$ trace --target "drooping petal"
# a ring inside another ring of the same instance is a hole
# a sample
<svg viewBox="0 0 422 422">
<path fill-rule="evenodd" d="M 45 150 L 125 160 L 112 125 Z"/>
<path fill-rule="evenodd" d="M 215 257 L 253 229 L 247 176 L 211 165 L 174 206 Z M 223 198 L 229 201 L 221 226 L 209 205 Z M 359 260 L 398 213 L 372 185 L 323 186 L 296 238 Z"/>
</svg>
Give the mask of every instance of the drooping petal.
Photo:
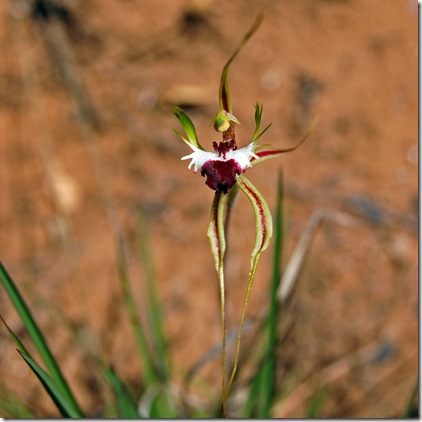
<svg viewBox="0 0 422 422">
<path fill-rule="evenodd" d="M 207 234 L 210 244 L 215 263 L 216 270 L 219 275 L 223 275 L 223 263 L 226 246 L 224 224 L 224 206 L 227 195 L 220 192 L 216 192 L 211 209 L 210 221 Z"/>
<path fill-rule="evenodd" d="M 239 188 L 245 193 L 253 208 L 256 221 L 256 235 L 254 248 L 251 254 L 251 262 L 250 277 L 254 275 L 261 253 L 268 247 L 272 234 L 273 227 L 272 226 L 272 217 L 268 206 L 263 196 L 247 178 L 240 174 L 237 178 Z"/>
</svg>

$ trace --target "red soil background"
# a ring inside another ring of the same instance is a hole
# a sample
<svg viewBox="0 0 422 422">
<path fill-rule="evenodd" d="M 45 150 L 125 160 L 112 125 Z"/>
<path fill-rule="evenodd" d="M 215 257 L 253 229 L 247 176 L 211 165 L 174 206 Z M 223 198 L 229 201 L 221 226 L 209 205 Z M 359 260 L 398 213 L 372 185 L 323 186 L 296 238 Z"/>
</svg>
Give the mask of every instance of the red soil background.
<svg viewBox="0 0 422 422">
<path fill-rule="evenodd" d="M 259 12 L 264 14 L 263 24 L 232 65 L 229 78 L 235 115 L 242 123 L 238 131 L 239 145 L 245 146 L 254 130 L 253 107 L 257 99 L 264 104 L 263 124 L 273 123 L 261 141 L 277 147 L 290 147 L 301 138 L 315 117 L 319 117 L 318 126 L 300 149 L 282 159 L 267 162 L 246 173 L 274 209 L 278 176 L 282 168 L 285 182 L 285 264 L 314 211 L 322 208 L 345 213 L 356 220 L 353 227 L 326 221 L 317 232 L 285 310 L 294 320 L 294 327 L 280 348 L 277 380 L 283 394 L 274 407 L 273 417 L 304 417 L 314 390 L 324 389 L 320 417 L 396 417 L 402 414 L 418 376 L 418 333 L 417 232 L 418 189 L 417 0 L 239 0 L 233 1 L 141 0 L 63 0 L 54 18 L 35 13 L 30 1 L 19 0 L 0 3 L 0 191 L 0 258 L 23 292 L 85 411 L 90 417 L 102 414 L 99 396 L 104 387 L 84 349 L 101 353 L 132 386 L 141 386 L 140 366 L 128 318 L 123 307 L 116 261 L 117 235 L 124 236 L 130 249 L 129 268 L 141 314 L 145 304 L 144 276 L 137 247 L 139 211 L 147 221 L 155 272 L 166 322 L 176 386 L 192 365 L 221 340 L 218 289 L 206 233 L 213 192 L 179 160 L 190 151 L 170 129 L 179 126 L 171 111 L 173 102 L 188 106 L 203 146 L 219 139 L 208 124 L 218 110 L 218 87 L 222 66 Z M 242 305 L 254 232 L 252 211 L 246 200 L 240 199 L 234 212 L 227 283 L 230 327 L 235 328 Z M 42 388 L 18 355 L 4 328 L 0 333 L 0 382 L 16 392 L 38 417 L 58 416 Z M 206 403 L 215 402 L 219 393 L 219 360 L 217 356 L 197 372 L 190 394 Z M 249 321 L 262 316 L 268 306 L 267 290 L 272 248 L 262 256 L 248 312 Z M 0 290 L 0 311 L 11 327 L 28 342 L 26 334 L 4 291 Z M 261 349 L 261 340 L 245 345 L 241 352 L 255 357 Z M 63 321 L 70 321 L 85 344 L 80 346 Z"/>
</svg>

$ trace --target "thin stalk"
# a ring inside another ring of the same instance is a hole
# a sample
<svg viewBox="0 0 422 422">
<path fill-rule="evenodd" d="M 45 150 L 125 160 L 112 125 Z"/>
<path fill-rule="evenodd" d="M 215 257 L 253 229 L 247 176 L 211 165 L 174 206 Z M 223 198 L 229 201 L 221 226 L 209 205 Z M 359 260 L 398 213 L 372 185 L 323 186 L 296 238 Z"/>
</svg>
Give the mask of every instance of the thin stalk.
<svg viewBox="0 0 422 422">
<path fill-rule="evenodd" d="M 215 261 L 215 265 L 219 283 L 221 310 L 222 338 L 222 361 L 221 365 L 222 379 L 222 406 L 221 413 L 223 417 L 227 416 L 225 391 L 226 377 L 226 323 L 225 300 L 224 258 L 226 246 L 224 220 L 224 208 L 227 195 L 220 192 L 215 194 L 211 210 L 210 222 L 208 230 L 208 237 L 210 241 L 211 248 Z"/>
<path fill-rule="evenodd" d="M 222 414 L 225 419 L 227 416 L 227 412 L 225 391 L 226 377 L 226 322 L 225 299 L 225 285 L 224 266 L 225 244 L 225 233 L 223 221 L 224 207 L 219 205 L 217 211 L 217 223 L 218 227 L 219 237 L 223 236 L 224 240 L 224 248 L 221 252 L 221 259 L 219 268 L 218 273 L 220 292 L 221 312 L 222 334 L 222 361 L 221 365 L 222 377 Z M 219 196 L 224 195 L 220 193 Z M 223 200 L 223 204 L 224 206 L 224 198 Z M 220 204 L 220 200 L 217 202 Z M 222 233 L 220 230 L 222 227 Z"/>
<path fill-rule="evenodd" d="M 226 379 L 225 381 L 226 367 L 226 327 L 225 304 L 225 294 L 224 271 L 222 267 L 219 273 L 220 297 L 221 307 L 222 329 L 222 361 L 221 365 L 222 375 L 222 414 L 225 419 L 227 417 L 226 400 L 227 397 L 225 393 L 225 385 Z"/>
<path fill-rule="evenodd" d="M 138 241 L 141 261 L 143 266 L 147 290 L 147 296 L 149 305 L 149 315 L 151 324 L 153 341 L 158 360 L 157 364 L 161 377 L 164 382 L 170 378 L 170 366 L 167 349 L 167 341 L 165 333 L 163 312 L 159 297 L 157 290 L 156 279 L 153 264 L 153 258 L 151 254 L 148 229 L 149 223 L 145 214 L 139 216 L 138 222 L 139 232 Z"/>
<path fill-rule="evenodd" d="M 159 379 L 156 372 L 155 367 L 146 336 L 137 310 L 137 306 L 134 299 L 134 295 L 132 291 L 129 278 L 128 267 L 126 259 L 126 253 L 123 241 L 120 241 L 118 247 L 118 262 L 120 279 L 124 303 L 127 312 L 134 332 L 135 340 L 141 360 L 144 366 L 146 382 L 148 385 L 158 383 Z"/>
<path fill-rule="evenodd" d="M 251 290 L 253 283 L 255 273 L 255 269 L 253 269 L 250 274 L 248 282 L 247 289 L 243 306 L 242 314 L 240 323 L 239 328 L 236 346 L 236 351 L 233 368 L 226 388 L 224 394 L 224 402 L 228 396 L 236 374 L 240 352 L 241 339 L 246 312 Z M 256 256 L 255 261 L 256 263 L 259 259 L 259 256 Z"/>
</svg>

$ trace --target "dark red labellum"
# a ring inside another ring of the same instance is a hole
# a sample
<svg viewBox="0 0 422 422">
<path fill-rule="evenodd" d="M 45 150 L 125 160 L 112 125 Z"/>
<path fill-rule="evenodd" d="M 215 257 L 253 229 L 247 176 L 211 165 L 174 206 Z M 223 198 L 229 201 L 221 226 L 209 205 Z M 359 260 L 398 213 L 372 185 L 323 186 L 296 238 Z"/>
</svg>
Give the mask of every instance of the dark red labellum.
<svg viewBox="0 0 422 422">
<path fill-rule="evenodd" d="M 236 175 L 242 174 L 242 169 L 236 161 L 232 159 L 226 161 L 210 160 L 204 163 L 201 170 L 201 175 L 207 177 L 206 184 L 212 189 L 218 192 L 222 192 L 227 195 L 229 189 L 236 183 Z"/>
</svg>

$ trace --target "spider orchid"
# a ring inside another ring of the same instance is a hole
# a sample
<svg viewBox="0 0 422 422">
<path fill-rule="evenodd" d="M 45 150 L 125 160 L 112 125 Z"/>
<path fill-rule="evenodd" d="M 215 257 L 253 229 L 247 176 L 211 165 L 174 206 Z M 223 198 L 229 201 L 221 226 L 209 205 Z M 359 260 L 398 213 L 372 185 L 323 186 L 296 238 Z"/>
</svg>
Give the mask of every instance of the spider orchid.
<svg viewBox="0 0 422 422">
<path fill-rule="evenodd" d="M 229 66 L 243 46 L 258 28 L 262 20 L 262 16 L 258 16 L 253 25 L 242 39 L 237 48 L 223 68 L 219 90 L 219 104 L 220 110 L 212 121 L 213 126 L 216 131 L 222 134 L 222 142 L 212 142 L 213 151 L 206 151 L 199 143 L 195 127 L 191 120 L 180 107 L 174 106 L 173 111 L 186 133 L 186 138 L 173 128 L 177 135 L 194 151 L 181 160 L 191 160 L 187 167 L 196 173 L 200 171 L 201 175 L 206 177 L 206 184 L 215 191 L 215 195 L 212 206 L 208 234 L 219 280 L 222 318 L 222 415 L 226 417 L 226 401 L 235 376 L 240 348 L 240 343 L 245 315 L 251 289 L 261 254 L 268 247 L 272 234 L 272 217 L 268 206 L 263 196 L 244 175 L 245 171 L 255 165 L 268 159 L 282 156 L 296 149 L 302 144 L 313 129 L 314 123 L 300 142 L 295 147 L 284 149 L 271 149 L 258 144 L 259 138 L 270 128 L 270 124 L 260 131 L 263 106 L 258 101 L 255 105 L 255 130 L 248 145 L 238 149 L 235 134 L 235 125 L 239 124 L 238 120 L 233 114 L 228 82 L 228 74 Z M 225 351 L 226 331 L 225 312 L 224 258 L 226 246 L 224 217 L 226 201 L 228 205 L 226 215 L 226 223 L 237 194 L 239 190 L 244 193 L 252 205 L 256 221 L 256 235 L 254 247 L 251 256 L 251 261 L 245 299 L 238 334 L 234 365 L 229 380 L 226 386 Z"/>
</svg>

